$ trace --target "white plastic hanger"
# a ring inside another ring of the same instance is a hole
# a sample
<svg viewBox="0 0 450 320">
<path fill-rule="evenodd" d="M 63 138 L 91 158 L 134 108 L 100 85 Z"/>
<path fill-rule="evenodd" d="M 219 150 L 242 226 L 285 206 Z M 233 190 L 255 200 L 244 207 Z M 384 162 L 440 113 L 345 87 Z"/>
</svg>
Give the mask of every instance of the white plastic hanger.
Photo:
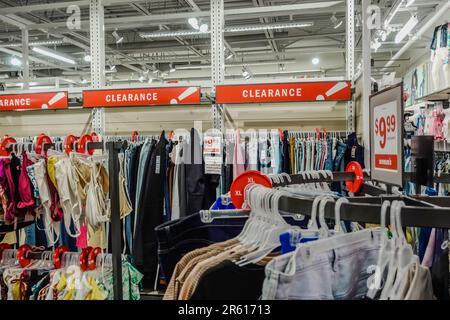
<svg viewBox="0 0 450 320">
<path fill-rule="evenodd" d="M 332 197 L 328 196 L 324 196 L 320 202 L 319 209 L 319 218 L 320 230 L 319 235 L 320 233 L 320 238 L 327 238 L 331 236 L 332 234 L 329 229 L 325 220 L 325 207 L 328 202 L 333 202 L 334 204 L 335 200 Z"/>
<path fill-rule="evenodd" d="M 349 200 L 346 198 L 345 197 L 341 197 L 336 201 L 335 208 L 335 220 L 334 233 L 337 234 L 343 233 L 342 226 L 341 228 L 340 210 L 342 203 L 349 203 Z"/>
</svg>

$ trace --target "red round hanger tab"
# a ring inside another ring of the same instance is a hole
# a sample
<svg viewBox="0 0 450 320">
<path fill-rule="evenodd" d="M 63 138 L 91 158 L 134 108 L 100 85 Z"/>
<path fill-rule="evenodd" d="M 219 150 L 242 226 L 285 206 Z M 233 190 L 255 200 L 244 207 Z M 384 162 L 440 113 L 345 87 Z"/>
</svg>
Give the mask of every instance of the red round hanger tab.
<svg viewBox="0 0 450 320">
<path fill-rule="evenodd" d="M 40 154 L 41 155 L 46 152 L 44 149 L 44 144 L 50 144 L 52 143 L 52 139 L 47 135 L 42 133 L 37 137 L 35 149 L 36 154 Z"/>
<path fill-rule="evenodd" d="M 359 163 L 355 161 L 350 161 L 352 162 L 349 162 L 346 168 L 346 172 L 352 172 L 355 174 L 355 178 L 352 180 L 346 181 L 345 184 L 349 192 L 355 193 L 359 192 L 364 182 L 364 175 L 362 167 Z"/>
<path fill-rule="evenodd" d="M 88 257 L 93 248 L 89 246 L 87 247 L 82 249 L 81 253 L 80 254 L 80 266 L 83 271 L 89 270 L 88 269 Z"/>
<path fill-rule="evenodd" d="M 31 263 L 31 259 L 27 258 L 27 254 L 32 251 L 32 247 L 30 245 L 26 244 L 22 245 L 21 245 L 17 251 L 17 258 L 19 263 L 22 268 L 24 268 L 30 264 Z"/>
<path fill-rule="evenodd" d="M 10 153 L 7 149 L 8 145 L 12 143 L 17 143 L 16 139 L 7 135 L 5 135 L 1 141 L 0 144 L 0 156 L 9 156 L 10 154 Z"/>
<path fill-rule="evenodd" d="M 92 142 L 99 142 L 101 141 L 101 137 L 95 132 L 91 132 Z"/>
<path fill-rule="evenodd" d="M 93 142 L 93 137 L 89 134 L 84 134 L 79 140 L 77 146 L 77 152 L 84 154 L 87 152 L 91 155 L 95 152 L 94 151 L 93 149 L 89 150 L 87 148 L 87 143 L 92 142 Z"/>
<path fill-rule="evenodd" d="M 248 185 L 253 183 L 262 185 L 272 189 L 272 182 L 270 178 L 264 174 L 256 170 L 248 170 L 239 175 L 233 182 L 230 189 L 231 198 L 234 206 L 239 209 L 242 208 L 244 201 L 244 193 L 245 189 Z"/>
<path fill-rule="evenodd" d="M 73 151 L 73 147 L 74 143 L 78 140 L 76 136 L 72 135 L 67 135 L 64 141 L 64 149 L 65 153 L 69 154 Z"/>
<path fill-rule="evenodd" d="M 99 247 L 97 247 L 91 251 L 88 256 L 88 269 L 91 270 L 95 270 L 96 268 L 96 259 L 98 255 L 102 252 L 102 249 Z"/>
<path fill-rule="evenodd" d="M 56 269 L 57 269 L 61 268 L 62 264 L 62 254 L 69 251 L 69 248 L 66 246 L 61 246 L 56 248 L 53 254 L 53 262 Z"/>
</svg>

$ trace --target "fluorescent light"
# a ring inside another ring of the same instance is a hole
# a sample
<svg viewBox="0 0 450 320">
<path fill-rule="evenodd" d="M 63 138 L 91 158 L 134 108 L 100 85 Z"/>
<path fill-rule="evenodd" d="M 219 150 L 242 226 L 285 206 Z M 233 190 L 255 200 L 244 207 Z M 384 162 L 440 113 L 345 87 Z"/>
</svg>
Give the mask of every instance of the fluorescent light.
<svg viewBox="0 0 450 320">
<path fill-rule="evenodd" d="M 32 50 L 43 55 L 59 60 L 67 63 L 76 65 L 75 64 L 77 63 L 75 61 L 69 58 L 65 57 L 61 55 L 56 52 L 49 49 L 38 47 L 33 47 Z"/>
<path fill-rule="evenodd" d="M 7 74 L 0 74 L 0 79 L 8 79 L 9 77 L 9 75 Z"/>
<path fill-rule="evenodd" d="M 199 22 L 197 18 L 193 17 L 188 19 L 188 23 L 195 29 L 198 30 L 199 28 Z"/>
<path fill-rule="evenodd" d="M 91 61 L 91 56 L 88 54 L 87 53 L 84 57 L 84 61 L 89 62 Z"/>
<path fill-rule="evenodd" d="M 116 66 L 115 65 L 111 65 L 110 67 L 110 71 L 114 71 L 116 68 Z"/>
<path fill-rule="evenodd" d="M 293 23 L 282 23 L 260 24 L 256 24 L 237 26 L 233 26 L 225 27 L 224 30 L 225 33 L 243 32 L 264 30 L 283 29 L 309 27 L 315 24 L 312 22 L 295 22 Z M 154 38 L 173 37 L 188 36 L 203 35 L 211 32 L 205 28 L 210 26 L 206 25 L 203 30 L 207 30 L 203 32 L 200 30 L 189 30 L 167 31 L 163 31 L 147 33 L 140 33 L 141 38 Z"/>
<path fill-rule="evenodd" d="M 15 57 L 12 57 L 10 61 L 10 64 L 14 66 L 21 66 L 22 62 L 21 60 Z"/>
<path fill-rule="evenodd" d="M 200 35 L 205 34 L 205 33 L 198 31 L 186 30 L 183 30 L 179 31 L 174 31 L 160 32 L 146 33 L 142 33 L 139 35 L 143 38 L 155 38 L 172 37 L 187 36 L 196 35 Z"/>
<path fill-rule="evenodd" d="M 228 60 L 232 58 L 233 57 L 233 53 L 230 53 L 226 58 L 226 60 Z"/>
<path fill-rule="evenodd" d="M 334 29 L 337 29 L 343 24 L 343 20 L 340 20 L 334 27 Z"/>
<path fill-rule="evenodd" d="M 262 24 L 258 24 L 239 26 L 235 26 L 225 27 L 225 32 L 230 32 L 230 33 L 234 32 L 255 31 L 263 30 L 282 29 L 296 28 L 309 27 L 314 25 L 314 23 L 312 22 L 295 22 L 293 23 L 280 23 Z"/>
<path fill-rule="evenodd" d="M 418 20 L 416 16 L 414 14 L 397 34 L 395 38 L 395 43 L 400 43 L 414 28 L 418 23 Z"/>
<path fill-rule="evenodd" d="M 319 64 L 320 61 L 319 58 L 315 57 L 312 59 L 312 64 L 316 65 Z"/>
<path fill-rule="evenodd" d="M 119 35 L 117 31 L 117 29 L 113 31 L 112 34 L 116 41 L 116 44 L 120 44 L 124 39 L 124 37 Z"/>
<path fill-rule="evenodd" d="M 158 69 L 154 69 L 152 72 L 154 74 L 156 74 L 160 71 Z"/>
</svg>

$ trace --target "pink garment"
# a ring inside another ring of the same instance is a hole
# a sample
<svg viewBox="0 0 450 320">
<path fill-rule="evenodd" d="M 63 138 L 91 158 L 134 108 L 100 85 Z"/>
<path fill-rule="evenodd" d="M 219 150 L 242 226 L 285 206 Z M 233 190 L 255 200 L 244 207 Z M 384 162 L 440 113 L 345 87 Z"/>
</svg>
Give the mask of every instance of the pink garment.
<svg viewBox="0 0 450 320">
<path fill-rule="evenodd" d="M 5 159 L 4 162 L 4 170 L 7 180 L 9 192 L 9 196 L 10 202 L 8 207 L 4 215 L 5 220 L 9 220 L 10 221 L 14 220 L 15 217 L 17 213 L 15 198 L 15 185 L 12 177 L 11 170 L 11 160 L 9 159 Z"/>
<path fill-rule="evenodd" d="M 434 250 L 435 245 L 436 231 L 434 227 L 431 232 L 429 240 L 427 246 L 422 262 L 422 266 L 424 266 L 430 268 L 431 268 L 433 262 Z"/>
<path fill-rule="evenodd" d="M 22 151 L 22 166 L 19 178 L 19 184 L 18 189 L 21 201 L 16 205 L 20 209 L 25 209 L 27 208 L 32 209 L 34 205 L 34 200 L 32 194 L 31 183 L 29 177 L 27 173 L 27 167 L 33 163 L 29 160 L 25 151 Z"/>
<path fill-rule="evenodd" d="M 238 128 L 235 133 L 235 141 L 233 157 L 233 179 L 235 179 L 241 174 L 246 171 L 245 170 L 245 162 L 244 151 L 241 144 L 240 139 L 240 131 Z"/>
</svg>

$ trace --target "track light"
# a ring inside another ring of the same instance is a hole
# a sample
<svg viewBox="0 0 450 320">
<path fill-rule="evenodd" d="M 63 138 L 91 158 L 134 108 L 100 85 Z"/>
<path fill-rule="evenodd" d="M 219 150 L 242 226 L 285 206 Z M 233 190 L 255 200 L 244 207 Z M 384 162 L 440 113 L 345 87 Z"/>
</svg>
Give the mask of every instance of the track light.
<svg viewBox="0 0 450 320">
<path fill-rule="evenodd" d="M 175 72 L 176 70 L 175 66 L 171 63 L 169 66 L 170 67 L 169 72 Z"/>
<path fill-rule="evenodd" d="M 403 27 L 397 34 L 395 38 L 395 43 L 400 43 L 414 28 L 418 23 L 418 20 L 416 15 L 413 15 Z"/>
<path fill-rule="evenodd" d="M 151 84 L 153 82 L 153 78 L 149 78 L 148 80 L 148 84 Z"/>
<path fill-rule="evenodd" d="M 140 75 L 139 79 L 138 77 L 139 82 L 143 82 L 145 79 L 144 75 Z"/>
<path fill-rule="evenodd" d="M 116 66 L 114 65 L 110 65 L 110 71 L 112 71 L 116 70 Z"/>
<path fill-rule="evenodd" d="M 89 62 L 91 61 L 91 56 L 89 54 L 85 54 L 84 59 L 84 61 Z"/>
<path fill-rule="evenodd" d="M 232 58 L 233 57 L 233 53 L 229 53 L 231 54 L 227 55 L 226 60 L 228 60 Z"/>
<path fill-rule="evenodd" d="M 199 27 L 199 22 L 197 18 L 193 17 L 188 19 L 188 23 L 195 29 L 197 30 L 201 27 Z"/>
<path fill-rule="evenodd" d="M 333 24 L 333 28 L 336 29 L 337 29 L 343 24 L 343 20 L 339 20 L 336 16 L 336 12 L 335 11 L 330 19 Z"/>
<path fill-rule="evenodd" d="M 208 31 L 209 27 L 208 25 L 204 23 L 205 24 L 203 24 L 199 27 L 199 31 L 203 33 L 209 32 Z"/>
<path fill-rule="evenodd" d="M 242 70 L 242 74 L 243 78 L 247 80 L 251 78 L 252 75 L 250 71 L 247 67 L 243 66 Z"/>
<path fill-rule="evenodd" d="M 119 43 L 123 42 L 124 37 L 119 35 L 117 31 L 117 29 L 113 31 L 112 34 L 116 41 L 116 44 L 121 44 Z"/>
<path fill-rule="evenodd" d="M 21 60 L 15 57 L 12 57 L 10 61 L 10 64 L 14 66 L 21 66 L 22 62 Z"/>
<path fill-rule="evenodd" d="M 57 52 L 43 47 L 33 47 L 32 50 L 33 51 L 46 56 L 71 64 L 75 65 L 76 64 L 75 60 L 63 56 Z"/>
</svg>

